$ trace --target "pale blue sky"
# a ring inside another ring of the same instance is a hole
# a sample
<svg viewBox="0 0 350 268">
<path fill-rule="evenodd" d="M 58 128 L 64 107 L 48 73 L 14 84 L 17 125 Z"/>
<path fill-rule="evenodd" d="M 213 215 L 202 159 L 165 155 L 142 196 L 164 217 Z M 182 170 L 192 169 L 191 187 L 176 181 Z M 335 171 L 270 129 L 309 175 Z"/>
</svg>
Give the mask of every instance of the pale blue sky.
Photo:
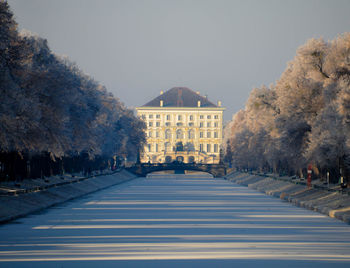
<svg viewBox="0 0 350 268">
<path fill-rule="evenodd" d="M 264 84 L 268 85 L 278 79 L 289 61 L 294 57 L 296 49 L 310 38 L 322 37 L 326 40 L 333 39 L 339 34 L 350 30 L 350 0 L 285 0 L 246 0 L 242 1 L 218 0 L 207 1 L 203 0 L 71 0 L 8 0 L 20 28 L 25 28 L 47 39 L 51 48 L 55 53 L 66 55 L 87 73 L 103 84 L 129 107 L 133 107 L 142 105 L 158 95 L 160 91 L 176 86 L 186 86 L 207 96 L 213 101 L 221 100 L 227 109 L 225 119 L 230 119 L 233 113 L 243 108 L 246 100 L 252 88 Z"/>
</svg>

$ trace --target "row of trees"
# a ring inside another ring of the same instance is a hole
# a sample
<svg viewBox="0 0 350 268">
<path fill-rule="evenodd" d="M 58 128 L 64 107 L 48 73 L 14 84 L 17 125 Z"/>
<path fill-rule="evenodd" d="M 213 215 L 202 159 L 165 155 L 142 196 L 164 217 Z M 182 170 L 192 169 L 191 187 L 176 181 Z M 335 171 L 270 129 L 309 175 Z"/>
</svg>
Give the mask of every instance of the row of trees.
<svg viewBox="0 0 350 268">
<path fill-rule="evenodd" d="M 332 180 L 336 181 L 342 176 L 349 176 L 350 166 L 350 33 L 346 33 L 327 43 L 322 39 L 312 39 L 298 49 L 295 58 L 290 62 L 278 81 L 269 87 L 263 86 L 252 91 L 244 109 L 235 114 L 225 129 L 225 143 L 226 161 L 230 162 L 237 168 L 280 172 L 278 173 L 305 175 L 305 169 L 308 164 L 313 164 L 314 174 L 324 177 L 329 171 Z"/>
<path fill-rule="evenodd" d="M 77 165 L 74 169 L 81 169 L 84 165 L 91 164 L 97 159 L 102 163 L 101 159 L 106 159 L 116 155 L 135 159 L 138 150 L 145 141 L 144 132 L 144 123 L 135 117 L 132 111 L 127 108 L 101 85 L 85 74 L 73 63 L 66 58 L 55 55 L 50 49 L 46 40 L 27 32 L 18 32 L 16 23 L 6 1 L 0 0 L 0 157 L 0 173 L 4 176 L 15 177 L 24 173 L 22 166 L 27 166 L 30 161 L 38 158 L 42 160 L 42 164 L 38 165 L 41 169 L 48 169 L 45 175 L 51 175 L 53 168 L 43 168 L 48 165 L 55 166 L 60 162 L 61 172 L 65 168 L 63 164 L 68 159 L 83 159 L 87 161 L 76 161 Z"/>
</svg>

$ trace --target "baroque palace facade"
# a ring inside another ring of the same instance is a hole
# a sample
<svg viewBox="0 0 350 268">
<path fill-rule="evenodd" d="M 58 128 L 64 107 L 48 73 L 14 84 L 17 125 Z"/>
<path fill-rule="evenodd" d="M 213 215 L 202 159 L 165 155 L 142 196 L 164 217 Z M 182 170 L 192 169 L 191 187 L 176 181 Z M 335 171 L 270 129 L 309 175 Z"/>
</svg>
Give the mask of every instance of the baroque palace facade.
<svg viewBox="0 0 350 268">
<path fill-rule="evenodd" d="M 138 116 L 145 121 L 147 128 L 146 133 L 147 139 L 147 143 L 139 158 L 142 163 L 169 163 L 175 161 L 187 163 L 201 163 L 216 164 L 220 162 L 220 150 L 222 142 L 223 132 L 223 113 L 224 109 L 219 100 L 217 105 L 214 104 L 200 94 L 184 87 L 175 87 L 161 94 L 157 97 L 144 105 L 136 108 Z"/>
</svg>

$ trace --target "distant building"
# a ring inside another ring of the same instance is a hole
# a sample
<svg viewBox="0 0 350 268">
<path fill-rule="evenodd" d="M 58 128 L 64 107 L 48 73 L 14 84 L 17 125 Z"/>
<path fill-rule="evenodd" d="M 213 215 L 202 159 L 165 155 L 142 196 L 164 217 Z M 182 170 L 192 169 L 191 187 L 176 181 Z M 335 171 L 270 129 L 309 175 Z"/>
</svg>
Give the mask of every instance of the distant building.
<svg viewBox="0 0 350 268">
<path fill-rule="evenodd" d="M 138 116 L 145 121 L 147 128 L 146 133 L 147 139 L 147 143 L 141 155 L 140 162 L 161 163 L 169 163 L 176 160 L 177 161 L 187 163 L 220 163 L 220 150 L 222 142 L 223 130 L 223 113 L 224 109 L 219 100 L 217 105 L 214 104 L 200 94 L 184 87 L 176 87 L 164 92 L 162 90 L 159 96 L 142 106 L 136 108 Z"/>
</svg>

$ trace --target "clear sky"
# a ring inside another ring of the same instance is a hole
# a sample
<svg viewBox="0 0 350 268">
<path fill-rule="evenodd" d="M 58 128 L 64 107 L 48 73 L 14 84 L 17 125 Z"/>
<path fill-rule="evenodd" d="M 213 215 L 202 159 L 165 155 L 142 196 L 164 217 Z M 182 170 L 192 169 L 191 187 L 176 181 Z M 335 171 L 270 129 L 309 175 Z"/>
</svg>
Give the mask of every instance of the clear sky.
<svg viewBox="0 0 350 268">
<path fill-rule="evenodd" d="M 47 39 L 51 48 L 55 53 L 66 55 L 83 70 L 105 86 L 131 108 L 142 105 L 158 95 L 161 90 L 166 90 L 176 86 L 186 86 L 207 96 L 214 102 L 221 99 L 226 109 L 225 120 L 231 119 L 233 113 L 243 108 L 251 89 L 264 84 L 268 85 L 278 79 L 289 61 L 294 57 L 296 49 L 308 39 L 322 37 L 326 40 L 333 39 L 339 34 L 350 31 L 350 0 L 217 0 L 55 0 L 8 0 L 20 28 L 25 28 Z"/>
</svg>

